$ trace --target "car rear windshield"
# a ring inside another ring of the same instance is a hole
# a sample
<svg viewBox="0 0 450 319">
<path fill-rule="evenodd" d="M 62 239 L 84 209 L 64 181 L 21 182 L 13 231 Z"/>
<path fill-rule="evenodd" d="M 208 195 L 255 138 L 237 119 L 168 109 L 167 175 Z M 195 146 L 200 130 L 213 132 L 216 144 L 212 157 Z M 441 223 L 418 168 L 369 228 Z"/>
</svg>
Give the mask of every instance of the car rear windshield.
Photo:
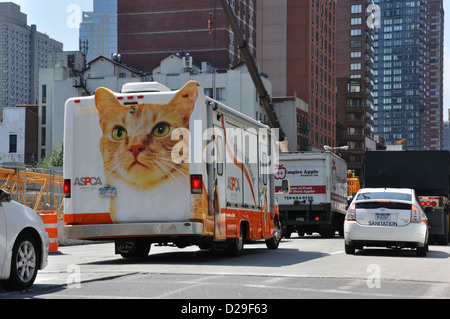
<svg viewBox="0 0 450 319">
<path fill-rule="evenodd" d="M 411 204 L 392 202 L 359 202 L 361 203 L 356 203 L 355 208 L 358 209 L 374 209 L 385 208 L 395 210 L 411 210 Z"/>
<path fill-rule="evenodd" d="M 400 193 L 396 192 L 368 192 L 366 193 L 360 193 L 357 198 L 357 200 L 396 200 L 411 201 L 411 194 Z"/>
</svg>

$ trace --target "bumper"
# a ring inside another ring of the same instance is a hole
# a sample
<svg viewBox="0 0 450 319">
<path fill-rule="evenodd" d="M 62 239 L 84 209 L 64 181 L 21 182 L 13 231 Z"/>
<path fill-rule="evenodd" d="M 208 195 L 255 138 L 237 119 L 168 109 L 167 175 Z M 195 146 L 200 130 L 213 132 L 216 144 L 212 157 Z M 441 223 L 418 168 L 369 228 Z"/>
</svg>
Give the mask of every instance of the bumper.
<svg viewBox="0 0 450 319">
<path fill-rule="evenodd" d="M 166 236 L 190 236 L 203 235 L 203 224 L 196 222 L 179 222 L 177 223 L 141 223 L 119 224 L 93 225 L 66 225 L 64 228 L 65 235 L 69 238 L 74 239 L 99 239 L 110 238 L 133 237 Z"/>
<path fill-rule="evenodd" d="M 411 246 L 420 247 L 424 247 L 427 242 L 427 225 L 423 223 L 412 223 L 406 226 L 402 227 L 367 226 L 358 224 L 357 222 L 351 221 L 350 222 L 346 221 L 344 224 L 344 235 L 346 244 L 366 244 L 370 246 L 381 246 L 402 243 L 406 243 Z"/>
</svg>

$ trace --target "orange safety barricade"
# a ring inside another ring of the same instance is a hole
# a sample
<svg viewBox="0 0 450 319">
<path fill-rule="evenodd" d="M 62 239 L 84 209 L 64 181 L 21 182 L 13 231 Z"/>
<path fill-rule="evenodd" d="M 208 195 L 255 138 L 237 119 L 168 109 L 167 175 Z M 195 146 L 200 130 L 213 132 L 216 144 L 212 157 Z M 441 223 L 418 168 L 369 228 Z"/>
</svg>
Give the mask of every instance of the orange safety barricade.
<svg viewBox="0 0 450 319">
<path fill-rule="evenodd" d="M 52 211 L 41 211 L 40 215 L 44 222 L 45 226 L 45 228 L 49 236 L 50 243 L 49 246 L 49 252 L 58 252 L 58 215 Z"/>
</svg>

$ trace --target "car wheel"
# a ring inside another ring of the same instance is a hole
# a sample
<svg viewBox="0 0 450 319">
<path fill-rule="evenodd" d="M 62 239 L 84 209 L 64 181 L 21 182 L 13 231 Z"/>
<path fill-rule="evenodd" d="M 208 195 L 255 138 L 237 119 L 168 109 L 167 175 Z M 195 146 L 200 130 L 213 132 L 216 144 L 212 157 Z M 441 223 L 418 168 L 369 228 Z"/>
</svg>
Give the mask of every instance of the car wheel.
<svg viewBox="0 0 450 319">
<path fill-rule="evenodd" d="M 27 233 L 24 233 L 19 236 L 14 244 L 12 256 L 10 278 L 2 283 L 2 287 L 9 291 L 14 290 L 25 290 L 30 288 L 33 284 L 37 275 L 40 257 L 38 247 L 36 241 L 33 236 Z"/>
<path fill-rule="evenodd" d="M 345 244 L 345 250 L 346 254 L 350 254 L 351 255 L 355 254 L 355 246 L 351 244 Z"/>
<path fill-rule="evenodd" d="M 428 249 L 428 244 L 427 244 L 423 247 L 418 247 L 416 251 L 417 258 L 418 257 L 426 257 Z"/>
</svg>

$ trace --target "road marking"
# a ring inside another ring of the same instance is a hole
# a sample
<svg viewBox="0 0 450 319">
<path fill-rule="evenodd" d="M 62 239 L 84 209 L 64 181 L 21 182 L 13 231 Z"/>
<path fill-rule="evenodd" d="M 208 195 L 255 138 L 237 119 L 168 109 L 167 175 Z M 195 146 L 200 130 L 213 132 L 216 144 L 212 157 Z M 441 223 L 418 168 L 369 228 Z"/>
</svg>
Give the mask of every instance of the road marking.
<svg viewBox="0 0 450 319">
<path fill-rule="evenodd" d="M 339 251 L 335 252 L 329 254 L 331 255 L 334 255 L 344 253 L 344 251 Z"/>
</svg>

